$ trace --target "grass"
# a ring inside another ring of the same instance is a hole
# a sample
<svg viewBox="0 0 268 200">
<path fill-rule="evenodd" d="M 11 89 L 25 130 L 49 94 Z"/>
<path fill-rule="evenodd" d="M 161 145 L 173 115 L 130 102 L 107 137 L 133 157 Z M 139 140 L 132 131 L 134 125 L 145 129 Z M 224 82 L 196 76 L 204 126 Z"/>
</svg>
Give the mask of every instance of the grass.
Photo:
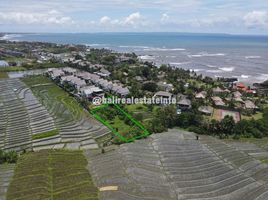
<svg viewBox="0 0 268 200">
<path fill-rule="evenodd" d="M 115 134 L 117 139 L 121 142 L 130 142 L 134 140 L 145 136 L 149 134 L 148 132 L 139 121 L 136 120 L 130 115 L 117 105 L 112 104 L 107 106 L 96 108 L 95 110 L 91 111 L 93 113 L 94 117 L 100 121 L 105 125 Z"/>
<path fill-rule="evenodd" d="M 59 133 L 58 129 L 56 129 L 49 131 L 45 132 L 32 135 L 32 139 L 35 140 L 36 139 L 40 139 L 49 137 L 54 136 L 59 134 Z"/>
<path fill-rule="evenodd" d="M 264 158 L 260 160 L 263 161 L 261 162 L 268 164 L 268 158 Z"/>
<path fill-rule="evenodd" d="M 2 67 L 0 68 L 0 72 L 9 72 L 19 71 L 23 71 L 27 70 L 23 67 L 17 66 L 11 66 L 7 67 Z"/>
<path fill-rule="evenodd" d="M 8 78 L 8 74 L 5 72 L 1 72 L 0 70 L 0 79 L 3 78 Z"/>
<path fill-rule="evenodd" d="M 87 162 L 82 152 L 82 151 L 51 150 L 50 150 L 41 150 L 43 151 L 28 153 L 21 156 L 15 169 L 14 175 L 7 192 L 7 200 L 13 200 L 17 199 L 24 200 L 64 200 L 87 200 L 91 199 L 98 200 L 98 191 L 94 184 L 88 171 L 86 168 Z"/>
<path fill-rule="evenodd" d="M 250 116 L 242 115 L 241 114 L 241 119 L 249 120 L 254 119 L 256 120 L 264 118 L 263 117 L 263 113 L 259 112 L 258 112 L 255 114 Z"/>
</svg>

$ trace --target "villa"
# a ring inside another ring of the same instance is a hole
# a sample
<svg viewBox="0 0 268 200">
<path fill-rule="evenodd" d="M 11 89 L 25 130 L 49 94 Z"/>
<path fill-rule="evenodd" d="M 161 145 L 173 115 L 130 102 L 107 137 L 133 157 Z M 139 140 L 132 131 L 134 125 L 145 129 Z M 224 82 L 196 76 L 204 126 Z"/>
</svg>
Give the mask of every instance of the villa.
<svg viewBox="0 0 268 200">
<path fill-rule="evenodd" d="M 160 98 L 171 99 L 173 95 L 171 93 L 164 91 L 160 91 L 156 93 L 155 92 L 154 98 Z"/>
<path fill-rule="evenodd" d="M 202 92 L 197 93 L 195 96 L 196 99 L 206 99 L 207 93 L 206 91 L 202 91 Z"/>
<path fill-rule="evenodd" d="M 85 86 L 81 88 L 79 89 L 81 90 L 79 90 L 81 94 L 81 96 L 86 98 L 89 99 L 90 99 L 97 96 L 99 97 L 103 97 L 104 95 L 104 94 L 103 90 L 98 87 L 94 86 Z"/>
<path fill-rule="evenodd" d="M 191 100 L 190 100 L 186 98 L 183 98 L 177 102 L 178 107 L 182 110 L 186 110 L 191 109 L 192 105 Z"/>
<path fill-rule="evenodd" d="M 0 67 L 8 67 L 9 65 L 6 61 L 2 60 L 0 60 Z"/>
<path fill-rule="evenodd" d="M 225 106 L 225 104 L 223 100 L 219 97 L 217 96 L 213 96 L 215 97 L 211 97 L 212 100 L 215 106 Z"/>
<path fill-rule="evenodd" d="M 209 106 L 201 106 L 198 108 L 198 112 L 199 111 L 203 114 L 208 115 L 212 115 L 213 111 L 213 107 Z"/>
</svg>

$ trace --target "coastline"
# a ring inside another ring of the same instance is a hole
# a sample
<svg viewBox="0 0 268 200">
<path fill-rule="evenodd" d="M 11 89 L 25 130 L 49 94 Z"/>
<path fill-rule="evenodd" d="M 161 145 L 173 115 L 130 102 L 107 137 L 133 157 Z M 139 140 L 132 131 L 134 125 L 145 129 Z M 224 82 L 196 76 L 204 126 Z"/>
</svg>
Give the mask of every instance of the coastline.
<svg viewBox="0 0 268 200">
<path fill-rule="evenodd" d="M 155 65 L 159 66 L 162 64 L 168 64 L 175 67 L 193 71 L 204 76 L 208 76 L 215 79 L 219 77 L 233 78 L 237 78 L 242 82 L 250 84 L 257 82 L 262 82 L 268 79 L 268 69 L 266 73 L 265 65 L 259 64 L 264 59 L 263 63 L 268 62 L 267 58 L 263 55 L 261 56 L 254 52 L 256 49 L 251 53 L 250 51 L 247 55 L 237 55 L 232 58 L 228 57 L 232 54 L 226 51 L 223 46 L 213 53 L 212 50 L 200 51 L 206 49 L 204 48 L 199 49 L 194 47 L 186 48 L 182 45 L 176 45 L 173 47 L 157 45 L 159 47 L 147 45 L 146 43 L 134 45 L 133 44 L 127 45 L 119 42 L 118 44 L 110 44 L 107 42 L 99 43 L 97 41 L 94 43 L 80 43 L 89 46 L 92 48 L 104 48 L 111 49 L 118 52 L 122 52 L 135 53 L 143 61 L 153 62 Z M 11 34 L 5 34 L 1 39 L 12 41 L 24 42 L 37 41 L 46 42 L 50 43 L 49 41 L 35 40 L 35 37 L 46 40 L 45 35 L 39 34 L 17 34 L 13 33 Z M 75 38 L 75 34 L 64 34 L 67 38 L 65 44 L 81 44 L 78 42 L 71 42 L 71 38 Z M 234 58 L 234 62 L 226 63 L 226 60 L 230 60 Z M 57 34 L 51 34 L 56 40 Z M 110 33 L 104 33 L 106 37 Z M 256 62 L 259 66 L 255 67 Z M 112 36 L 117 35 L 114 32 Z M 105 37 L 104 40 L 110 40 Z M 239 53 L 240 49 L 235 51 Z M 87 36 L 87 33 L 82 35 Z M 138 34 L 142 36 L 142 33 Z M 82 39 L 88 39 L 87 37 Z M 91 36 L 94 35 L 92 32 Z"/>
</svg>

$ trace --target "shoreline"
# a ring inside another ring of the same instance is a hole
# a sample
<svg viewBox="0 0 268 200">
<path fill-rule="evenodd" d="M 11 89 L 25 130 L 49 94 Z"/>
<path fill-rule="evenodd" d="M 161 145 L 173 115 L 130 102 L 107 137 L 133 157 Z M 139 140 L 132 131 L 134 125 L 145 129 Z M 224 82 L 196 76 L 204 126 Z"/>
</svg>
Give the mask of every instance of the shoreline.
<svg viewBox="0 0 268 200">
<path fill-rule="evenodd" d="M 81 44 L 93 48 L 101 49 L 102 48 L 109 49 L 118 52 L 134 53 L 138 56 L 140 60 L 144 62 L 146 61 L 154 63 L 154 65 L 159 66 L 162 64 L 170 65 L 170 66 L 187 70 L 197 73 L 199 75 L 206 76 L 210 77 L 214 79 L 221 78 L 237 78 L 239 83 L 241 82 L 252 85 L 254 83 L 260 83 L 268 79 L 268 73 L 257 73 L 253 74 L 249 73 L 240 73 L 235 69 L 236 67 L 215 66 L 207 64 L 203 65 L 207 68 L 198 65 L 198 62 L 194 67 L 195 62 L 190 62 L 188 60 L 189 65 L 185 66 L 181 66 L 188 62 L 186 62 L 177 58 L 176 62 L 171 60 L 176 56 L 172 55 L 177 53 L 175 52 L 187 52 L 187 49 L 183 48 L 151 47 L 146 45 L 142 46 L 136 45 L 121 45 L 110 47 L 108 47 L 113 45 L 97 44 L 75 43 L 70 43 L 66 42 L 65 45 L 72 44 L 78 45 Z M 33 41 L 25 40 L 19 40 L 19 34 L 13 33 L 3 33 L 0 39 L 2 40 L 14 42 L 39 42 L 59 44 L 59 43 L 37 40 Z M 194 59 L 205 57 L 206 58 L 211 59 L 211 57 L 224 57 L 226 53 L 209 53 L 203 52 L 203 54 L 197 54 L 187 55 L 189 56 L 195 61 Z M 255 56 L 245 56 L 245 59 L 251 60 L 260 58 L 260 56 Z M 121 51 L 117 49 L 125 48 L 129 50 Z M 170 62 L 164 62 L 163 58 L 167 60 L 170 58 Z M 167 55 L 169 50 L 174 54 L 170 55 Z M 138 52 L 135 48 L 140 48 Z M 146 51 L 142 52 L 142 49 Z M 158 57 L 160 57 L 158 61 Z M 236 70 L 235 72 L 232 71 Z"/>
</svg>

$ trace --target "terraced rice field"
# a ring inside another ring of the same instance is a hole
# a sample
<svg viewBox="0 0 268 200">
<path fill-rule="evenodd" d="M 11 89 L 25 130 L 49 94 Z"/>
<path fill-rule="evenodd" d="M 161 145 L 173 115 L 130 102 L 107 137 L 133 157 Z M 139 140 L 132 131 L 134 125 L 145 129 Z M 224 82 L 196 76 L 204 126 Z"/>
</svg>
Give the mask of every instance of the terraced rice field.
<svg viewBox="0 0 268 200">
<path fill-rule="evenodd" d="M 45 108 L 39 102 L 33 95 L 27 86 L 17 79 L 7 79 L 5 80 L 0 80 L 0 116 L 1 114 L 0 123 L 0 148 L 6 150 L 12 149 L 19 150 L 32 148 L 32 137 L 33 135 L 53 130 L 55 130 L 55 125 L 53 119 Z"/>
<path fill-rule="evenodd" d="M 0 167 L 0 200 L 5 200 L 7 188 L 8 188 L 8 185 L 13 175 L 14 169 L 14 165 L 12 164 L 1 164 Z"/>
<path fill-rule="evenodd" d="M 102 188 L 108 187 L 118 188 L 114 191 L 108 190 L 100 192 L 101 199 L 134 200 L 167 200 L 171 199 L 220 200 L 264 200 L 268 199 L 268 189 L 267 185 L 268 173 L 268 165 L 264 164 L 250 156 L 214 138 L 203 136 L 197 141 L 194 134 L 176 130 L 170 130 L 169 132 L 161 134 L 155 134 L 144 140 L 140 140 L 133 143 L 121 145 L 117 150 L 102 154 L 94 154 L 90 151 L 86 151 L 86 156 L 89 162 L 89 169 L 98 187 Z"/>
<path fill-rule="evenodd" d="M 24 80 L 30 87 L 18 79 L 10 79 L 0 80 L 0 139 L 0 148 L 6 150 L 16 150 L 20 151 L 24 149 L 32 149 L 36 150 L 45 149 L 72 148 L 70 149 L 88 149 L 99 148 L 95 139 L 102 137 L 109 133 L 109 130 L 104 126 L 88 116 L 82 109 L 76 100 L 71 97 L 60 88 L 46 78 L 41 76 L 35 76 Z"/>
<path fill-rule="evenodd" d="M 89 116 L 88 113 L 85 113 L 82 108 L 76 100 L 52 82 L 47 78 L 43 76 L 33 76 L 31 77 L 21 79 L 31 88 L 31 89 L 35 95 L 39 100 L 46 108 L 50 114 L 53 118 L 56 126 L 59 131 L 61 143 L 56 146 L 59 147 L 63 147 L 75 149 L 88 149 L 99 148 L 95 140 L 96 139 L 104 136 L 110 132 L 107 128 Z M 45 146 L 49 145 L 49 142 L 42 140 L 38 144 L 40 147 L 43 143 Z M 54 141 L 51 141 L 51 145 L 59 143 L 58 139 L 56 136 Z M 41 147 L 37 148 L 40 149 Z"/>
<path fill-rule="evenodd" d="M 43 151 L 23 155 L 19 160 L 15 170 L 14 176 L 8 189 L 7 196 L 7 200 L 59 200 L 98 200 L 98 191 L 93 182 L 89 173 L 86 168 L 87 162 L 81 151 L 48 150 L 41 150 Z"/>
</svg>

